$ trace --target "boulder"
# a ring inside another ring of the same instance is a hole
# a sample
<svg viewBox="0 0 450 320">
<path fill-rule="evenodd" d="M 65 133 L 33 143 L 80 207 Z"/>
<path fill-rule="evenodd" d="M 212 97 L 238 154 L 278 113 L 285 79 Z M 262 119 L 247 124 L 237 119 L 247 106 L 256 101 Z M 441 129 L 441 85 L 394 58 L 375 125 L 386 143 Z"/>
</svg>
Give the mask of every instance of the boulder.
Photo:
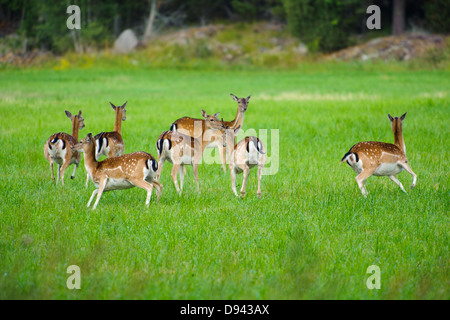
<svg viewBox="0 0 450 320">
<path fill-rule="evenodd" d="M 114 51 L 121 54 L 127 54 L 131 52 L 135 49 L 139 42 L 134 32 L 130 29 L 125 29 L 119 36 L 116 40 L 114 44 Z"/>
</svg>

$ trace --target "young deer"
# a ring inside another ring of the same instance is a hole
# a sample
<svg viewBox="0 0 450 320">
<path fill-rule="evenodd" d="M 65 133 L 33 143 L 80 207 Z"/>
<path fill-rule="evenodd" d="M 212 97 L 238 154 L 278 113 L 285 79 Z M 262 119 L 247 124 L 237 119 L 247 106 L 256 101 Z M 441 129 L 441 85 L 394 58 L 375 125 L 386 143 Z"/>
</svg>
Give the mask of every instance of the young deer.
<svg viewBox="0 0 450 320">
<path fill-rule="evenodd" d="M 84 120 L 82 116 L 82 111 L 80 110 L 78 115 L 73 116 L 67 109 L 65 112 L 68 118 L 71 119 L 72 125 L 72 135 L 62 132 L 55 133 L 49 137 L 44 146 L 44 156 L 50 163 L 52 181 L 55 180 L 54 173 L 54 163 L 58 164 L 58 171 L 57 184 L 61 178 L 61 182 L 64 186 L 64 175 L 65 171 L 70 164 L 75 164 L 75 166 L 71 179 L 73 179 L 79 164 L 81 155 L 77 152 L 73 152 L 71 148 L 74 145 L 78 142 L 78 138 L 79 130 L 84 129 Z"/>
<path fill-rule="evenodd" d="M 198 139 L 206 140 L 205 139 L 204 133 L 207 128 L 205 125 L 205 121 L 201 119 L 197 119 L 189 117 L 184 117 L 175 121 L 170 127 L 170 131 L 180 132 L 186 135 L 194 137 Z M 246 98 L 239 98 L 232 94 L 230 94 L 235 101 L 238 102 L 238 107 L 236 116 L 234 120 L 224 122 L 224 124 L 233 129 L 242 128 L 243 124 L 244 118 L 245 113 L 248 107 L 249 100 L 251 96 L 249 96 Z M 219 148 L 219 155 L 221 159 L 222 165 L 223 170 L 226 171 L 226 151 L 224 147 L 220 144 L 221 137 L 221 133 L 217 132 L 215 135 L 211 135 L 210 140 L 207 140 L 210 143 L 206 146 L 209 148 Z M 200 126 L 196 127 L 195 123 L 202 123 L 201 128 Z"/>
<path fill-rule="evenodd" d="M 95 155 L 96 146 L 91 132 L 86 137 L 73 147 L 73 151 L 81 151 L 85 153 L 85 166 L 91 179 L 96 187 L 89 200 L 87 207 L 89 207 L 96 193 L 97 197 L 93 207 L 95 209 L 104 191 L 118 190 L 139 187 L 147 191 L 146 206 L 149 206 L 153 185 L 157 190 L 157 203 L 162 193 L 162 185 L 155 180 L 158 167 L 157 163 L 153 156 L 145 152 L 136 152 L 105 159 L 104 161 L 98 162 Z"/>
<path fill-rule="evenodd" d="M 400 187 L 403 192 L 406 192 L 401 182 L 395 176 L 405 169 L 413 176 L 412 189 L 416 186 L 417 176 L 412 170 L 409 165 L 406 155 L 406 150 L 402 130 L 402 122 L 407 114 L 405 113 L 399 118 L 397 117 L 393 118 L 389 113 L 388 116 L 391 122 L 391 127 L 394 134 L 394 144 L 373 141 L 356 143 L 345 155 L 340 162 L 346 161 L 357 174 L 356 181 L 365 198 L 368 194 L 365 188 L 365 180 L 372 175 L 377 176 L 387 176 Z"/>
<path fill-rule="evenodd" d="M 234 129 L 228 128 L 224 124 L 223 141 L 223 146 L 226 147 L 230 161 L 229 165 L 232 184 L 232 189 L 235 195 L 239 196 L 236 189 L 236 175 L 243 172 L 244 176 L 243 183 L 240 191 L 243 198 L 245 195 L 245 191 L 250 171 L 253 167 L 257 166 L 258 187 L 256 196 L 261 197 L 261 182 L 262 170 L 265 164 L 266 156 L 266 152 L 262 143 L 259 138 L 252 136 L 247 136 L 236 144 L 236 135 L 240 128 L 238 127 Z"/>
<path fill-rule="evenodd" d="M 118 156 L 124 153 L 124 142 L 121 133 L 122 125 L 122 121 L 126 121 L 126 111 L 125 107 L 127 103 L 126 101 L 122 106 L 117 107 L 110 102 L 111 106 L 115 112 L 115 119 L 114 128 L 112 132 L 102 132 L 94 136 L 95 142 L 97 147 L 95 156 L 97 160 L 103 155 L 107 156 L 108 158 Z M 87 173 L 86 186 L 88 186 L 89 180 L 89 175 Z"/>
<path fill-rule="evenodd" d="M 198 175 L 198 166 L 202 158 L 204 149 L 205 149 L 209 142 L 204 140 L 197 139 L 179 132 L 169 131 L 164 131 L 159 137 L 156 144 L 158 152 L 158 168 L 157 180 L 158 182 L 165 161 L 168 161 L 173 164 L 171 176 L 177 191 L 181 196 L 181 194 L 183 187 L 185 168 L 186 165 L 192 165 L 198 191 L 200 193 Z M 217 130 L 222 128 L 222 124 L 216 115 L 207 115 L 203 109 L 202 114 L 205 120 L 205 125 L 207 129 Z M 181 188 L 178 187 L 177 176 L 178 172 L 180 175 L 180 184 Z"/>
</svg>

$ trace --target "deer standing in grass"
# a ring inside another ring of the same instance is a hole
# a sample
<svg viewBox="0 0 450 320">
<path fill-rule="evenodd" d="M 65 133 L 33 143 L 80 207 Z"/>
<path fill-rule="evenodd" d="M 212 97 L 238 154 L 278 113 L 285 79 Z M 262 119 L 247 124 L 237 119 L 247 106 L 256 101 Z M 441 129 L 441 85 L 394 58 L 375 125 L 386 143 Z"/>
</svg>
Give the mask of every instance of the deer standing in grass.
<svg viewBox="0 0 450 320">
<path fill-rule="evenodd" d="M 265 164 L 266 156 L 266 152 L 260 139 L 254 136 L 247 136 L 236 144 L 236 135 L 240 128 L 228 128 L 224 122 L 223 130 L 223 147 L 226 147 L 230 161 L 229 166 L 232 184 L 232 189 L 235 195 L 239 196 L 236 189 L 236 175 L 243 172 L 244 177 L 242 186 L 240 192 L 242 197 L 244 197 L 247 183 L 250 171 L 253 167 L 257 166 L 257 175 L 258 183 L 257 196 L 261 198 L 261 182 L 262 170 Z"/>
<path fill-rule="evenodd" d="M 77 152 L 73 152 L 71 147 L 78 143 L 78 136 L 79 132 L 84 126 L 84 119 L 82 116 L 82 111 L 80 110 L 78 115 L 73 116 L 70 112 L 66 110 L 65 113 L 72 123 L 72 134 L 70 135 L 61 131 L 50 136 L 44 146 L 44 156 L 50 163 L 52 181 L 55 180 L 54 173 L 54 163 L 58 164 L 58 174 L 56 183 L 58 183 L 61 177 L 61 184 L 64 185 L 64 175 L 65 171 L 70 164 L 75 164 L 75 166 L 71 179 L 73 179 L 79 164 L 81 155 Z"/>
<path fill-rule="evenodd" d="M 184 117 L 175 121 L 170 127 L 170 131 L 180 132 L 186 135 L 202 140 L 209 139 L 206 147 L 211 148 L 217 147 L 219 150 L 219 154 L 222 164 L 223 171 L 226 171 L 226 150 L 221 144 L 222 134 L 218 132 L 210 137 L 205 137 L 204 134 L 207 129 L 204 120 L 188 117 Z M 244 98 L 239 98 L 232 94 L 230 94 L 234 100 L 238 103 L 237 113 L 235 119 L 231 121 L 225 121 L 224 124 L 233 129 L 242 128 L 244 120 L 245 113 L 247 110 L 250 97 Z"/>
<path fill-rule="evenodd" d="M 365 198 L 368 194 L 365 187 L 365 180 L 372 175 L 377 176 L 387 176 L 400 187 L 403 192 L 406 192 L 401 182 L 395 176 L 404 170 L 410 173 L 413 177 L 411 188 L 412 189 L 416 186 L 417 176 L 412 170 L 408 163 L 405 144 L 403 137 L 402 123 L 406 116 L 406 112 L 400 118 L 396 117 L 395 118 L 388 114 L 391 123 L 391 127 L 394 134 L 394 144 L 373 141 L 356 143 L 342 158 L 341 162 L 347 162 L 350 166 L 357 174 L 356 181 Z"/>
<path fill-rule="evenodd" d="M 153 156 L 145 152 L 136 152 L 108 158 L 98 163 L 96 157 L 96 147 L 93 136 L 90 132 L 86 137 L 73 147 L 73 151 L 81 151 L 85 154 L 84 159 L 86 168 L 91 179 L 96 187 L 89 200 L 87 207 L 89 207 L 95 195 L 97 196 L 93 209 L 97 207 L 99 201 L 104 191 L 119 190 L 137 187 L 141 188 L 147 191 L 146 206 L 149 206 L 153 186 L 155 186 L 157 191 L 157 202 L 159 201 L 162 190 L 162 185 L 155 180 L 158 169 L 158 165 Z"/>
<path fill-rule="evenodd" d="M 209 145 L 209 140 L 201 140 L 178 132 L 170 131 L 164 131 L 159 137 L 156 144 L 158 152 L 158 168 L 157 180 L 158 182 L 165 161 L 168 161 L 173 164 L 171 176 L 177 191 L 181 196 L 181 194 L 183 187 L 185 168 L 186 165 L 192 165 L 198 191 L 200 193 L 198 175 L 198 166 L 202 159 L 204 149 Z M 213 115 L 208 115 L 202 108 L 202 115 L 204 118 L 205 127 L 211 131 L 222 129 L 222 124 L 217 117 L 217 113 Z M 177 178 L 178 172 L 180 175 L 180 188 L 178 185 Z M 208 131 L 205 131 L 206 136 Z"/>
<path fill-rule="evenodd" d="M 127 103 L 126 101 L 122 106 L 116 106 L 110 102 L 110 104 L 115 113 L 115 119 L 114 128 L 112 132 L 102 132 L 94 136 L 95 141 L 96 145 L 96 151 L 95 155 L 97 160 L 103 155 L 107 156 L 109 158 L 121 155 L 124 151 L 124 142 L 121 133 L 122 125 L 122 121 L 126 121 L 126 111 L 125 107 Z M 86 186 L 88 186 L 89 180 L 89 175 L 87 173 Z"/>
</svg>

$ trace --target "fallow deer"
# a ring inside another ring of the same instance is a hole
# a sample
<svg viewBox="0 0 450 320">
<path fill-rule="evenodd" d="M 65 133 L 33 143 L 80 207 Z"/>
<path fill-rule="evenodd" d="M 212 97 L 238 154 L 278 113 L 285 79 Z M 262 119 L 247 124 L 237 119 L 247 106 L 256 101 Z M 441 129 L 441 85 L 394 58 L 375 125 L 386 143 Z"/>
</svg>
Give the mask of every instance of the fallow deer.
<svg viewBox="0 0 450 320">
<path fill-rule="evenodd" d="M 126 111 L 125 107 L 127 103 L 126 101 L 122 106 L 116 106 L 110 102 L 109 102 L 111 106 L 115 113 L 115 120 L 114 127 L 112 132 L 102 132 L 94 136 L 95 142 L 97 147 L 95 156 L 97 160 L 103 155 L 107 156 L 108 158 L 116 156 L 123 154 L 124 150 L 124 142 L 121 133 L 122 125 L 122 121 L 126 121 Z M 86 186 L 88 186 L 89 180 L 89 175 L 87 173 Z"/>
<path fill-rule="evenodd" d="M 71 147 L 78 143 L 78 138 L 79 130 L 84 129 L 84 119 L 82 116 L 82 112 L 80 109 L 78 115 L 73 116 L 70 112 L 66 110 L 65 113 L 72 123 L 72 135 L 63 132 L 59 132 L 51 135 L 44 145 L 44 156 L 50 163 L 52 181 L 55 180 L 54 173 L 54 163 L 58 164 L 58 175 L 56 183 L 58 183 L 61 177 L 61 184 L 64 185 L 64 175 L 65 171 L 70 164 L 76 164 L 71 178 L 73 180 L 80 161 L 80 153 L 72 151 Z"/>
<path fill-rule="evenodd" d="M 228 127 L 224 124 L 223 129 L 223 146 L 226 147 L 230 161 L 229 166 L 232 184 L 232 189 L 235 195 L 239 196 L 236 189 L 236 175 L 243 172 L 244 175 L 243 182 L 240 192 L 242 197 L 244 197 L 247 183 L 250 171 L 253 167 L 257 166 L 257 173 L 258 183 L 257 196 L 261 198 L 261 182 L 262 170 L 265 164 L 266 156 L 266 152 L 260 139 L 254 136 L 247 136 L 236 144 L 236 134 L 240 128 L 238 127 L 233 129 Z"/>
<path fill-rule="evenodd" d="M 100 162 L 97 161 L 95 151 L 96 147 L 93 136 L 90 132 L 86 137 L 73 147 L 73 151 L 81 151 L 85 154 L 84 158 L 85 166 L 91 179 L 96 187 L 89 200 L 86 207 L 89 207 L 95 195 L 98 195 L 92 209 L 95 209 L 104 191 L 118 190 L 139 187 L 147 191 L 146 206 L 149 206 L 153 185 L 157 190 L 157 198 L 156 202 L 158 202 L 162 191 L 162 185 L 155 180 L 158 169 L 158 165 L 153 156 L 145 152 L 136 152 L 108 158 Z"/>
<path fill-rule="evenodd" d="M 204 120 L 188 117 L 184 117 L 175 121 L 170 127 L 170 131 L 180 132 L 186 135 L 194 137 L 200 139 L 205 140 L 204 132 L 208 128 L 206 128 Z M 231 121 L 225 121 L 224 124 L 230 128 L 236 129 L 237 128 L 242 128 L 245 114 L 247 110 L 250 97 L 244 98 L 239 98 L 232 94 L 230 94 L 234 100 L 238 103 L 237 113 L 235 118 Z M 208 140 L 209 144 L 206 146 L 209 148 L 218 148 L 223 170 L 226 171 L 226 153 L 225 148 L 221 145 L 220 141 L 221 133 L 216 131 L 216 134 L 211 136 L 210 140 Z M 196 123 L 201 124 L 196 127 Z"/>
<path fill-rule="evenodd" d="M 357 174 L 356 181 L 364 197 L 367 197 L 367 192 L 365 186 L 366 179 L 372 175 L 377 176 L 387 176 L 400 187 L 403 192 L 406 192 L 401 182 L 395 176 L 404 170 L 411 174 L 413 178 L 411 189 L 415 187 L 417 179 L 417 175 L 412 170 L 408 163 L 405 144 L 403 137 L 402 123 L 406 115 L 406 113 L 399 118 L 395 118 L 388 114 L 391 124 L 391 128 L 394 134 L 394 144 L 373 141 L 356 143 L 342 158 L 341 162 L 347 162 L 350 166 Z"/>
<path fill-rule="evenodd" d="M 173 164 L 171 176 L 178 194 L 182 193 L 185 169 L 185 165 L 192 165 L 198 191 L 200 193 L 198 175 L 198 166 L 202 158 L 204 150 L 209 143 L 208 139 L 202 140 L 180 133 L 182 132 L 166 131 L 159 136 L 156 144 L 158 152 L 158 168 L 157 180 L 158 182 L 165 161 L 168 161 Z M 208 129 L 213 129 L 217 130 L 222 128 L 222 124 L 216 115 L 208 115 L 202 108 L 202 114 L 205 120 L 205 127 Z M 180 184 L 181 188 L 178 187 L 177 176 L 178 172 L 180 175 Z"/>
</svg>

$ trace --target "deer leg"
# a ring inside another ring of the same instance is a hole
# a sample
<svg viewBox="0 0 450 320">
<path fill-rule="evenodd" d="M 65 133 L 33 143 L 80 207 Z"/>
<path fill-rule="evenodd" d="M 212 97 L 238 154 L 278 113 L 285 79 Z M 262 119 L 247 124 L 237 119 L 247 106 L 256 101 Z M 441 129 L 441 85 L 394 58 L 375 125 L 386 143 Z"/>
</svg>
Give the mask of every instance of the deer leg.
<svg viewBox="0 0 450 320">
<path fill-rule="evenodd" d="M 186 171 L 186 169 L 184 165 L 181 165 L 179 170 L 180 180 L 180 195 L 183 189 L 184 179 L 184 175 Z"/>
<path fill-rule="evenodd" d="M 152 181 L 159 181 L 160 176 L 164 162 L 160 155 L 158 158 L 158 169 L 156 174 L 156 178 Z M 151 196 L 153 188 L 153 183 L 151 183 L 150 196 Z"/>
<path fill-rule="evenodd" d="M 98 189 L 95 189 L 92 194 L 87 204 L 87 207 L 89 207 L 94 197 L 98 192 Z"/>
<path fill-rule="evenodd" d="M 70 163 L 70 161 L 64 161 L 63 165 L 61 166 L 60 171 L 61 182 L 64 187 L 64 177 L 65 171 L 69 165 Z"/>
<path fill-rule="evenodd" d="M 250 170 L 248 166 L 245 166 L 244 169 L 244 176 L 243 183 L 241 189 L 241 196 L 244 197 L 245 195 L 245 191 L 249 175 Z"/>
<path fill-rule="evenodd" d="M 366 191 L 365 184 L 365 180 L 372 175 L 375 170 L 376 169 L 364 169 L 355 179 L 364 197 L 367 197 L 368 192 Z"/>
<path fill-rule="evenodd" d="M 221 159 L 222 169 L 225 173 L 226 171 L 226 148 L 221 145 L 219 147 L 218 145 L 219 155 Z"/>
<path fill-rule="evenodd" d="M 165 161 L 164 160 L 161 156 L 158 160 L 158 170 L 156 178 L 156 181 L 159 181 L 160 177 L 163 167 Z"/>
<path fill-rule="evenodd" d="M 74 179 L 75 175 L 76 172 L 78 167 L 79 163 L 75 163 L 75 165 L 73 173 L 71 177 L 71 179 Z"/>
<path fill-rule="evenodd" d="M 56 184 L 58 184 L 60 179 L 60 171 L 61 165 L 58 164 L 57 172 L 58 176 L 57 174 L 57 179 Z"/>
<path fill-rule="evenodd" d="M 193 171 L 197 186 L 197 190 L 199 194 L 200 192 L 199 185 L 198 170 L 198 164 L 193 164 Z"/>
<path fill-rule="evenodd" d="M 51 178 L 54 182 L 55 181 L 54 170 L 54 164 L 51 158 L 50 159 L 51 176 Z"/>
<path fill-rule="evenodd" d="M 156 202 L 157 204 L 161 196 L 162 192 L 163 185 L 161 184 L 157 181 L 153 180 L 152 183 L 152 187 L 153 185 L 156 189 L 157 194 L 157 198 Z"/>
<path fill-rule="evenodd" d="M 233 193 L 234 191 L 235 196 L 239 196 L 238 195 L 236 188 L 236 170 L 235 172 L 234 168 L 229 168 L 231 169 L 230 171 L 232 186 L 231 186 L 232 188 Z"/>
<path fill-rule="evenodd" d="M 108 178 L 104 178 L 103 181 L 100 181 L 97 197 L 93 207 L 93 210 L 95 210 L 101 197 L 106 185 Z"/>
<path fill-rule="evenodd" d="M 406 193 L 406 192 L 401 182 L 394 176 L 389 176 L 390 179 L 400 187 L 402 191 Z"/>
<path fill-rule="evenodd" d="M 181 194 L 181 193 L 180 189 L 178 185 L 177 179 L 177 175 L 179 170 L 180 165 L 174 163 L 173 166 L 171 176 L 174 183 L 176 189 L 179 194 L 180 196 Z"/>
<path fill-rule="evenodd" d="M 88 187 L 89 183 L 89 173 L 87 173 L 86 184 L 85 182 L 85 187 Z"/>
<path fill-rule="evenodd" d="M 413 181 L 411 186 L 411 190 L 415 187 L 417 179 L 417 175 L 413 172 L 410 166 L 405 162 L 400 162 L 399 164 L 409 173 L 413 176 Z"/>
<path fill-rule="evenodd" d="M 261 182 L 262 170 L 263 166 L 259 165 L 258 166 L 257 174 L 258 184 L 257 195 L 260 199 L 261 197 Z"/>
<path fill-rule="evenodd" d="M 153 185 L 150 183 L 144 180 L 136 179 L 134 179 L 130 181 L 130 182 L 137 187 L 141 188 L 147 191 L 147 195 L 145 204 L 146 204 L 147 208 L 149 206 Z"/>
</svg>

